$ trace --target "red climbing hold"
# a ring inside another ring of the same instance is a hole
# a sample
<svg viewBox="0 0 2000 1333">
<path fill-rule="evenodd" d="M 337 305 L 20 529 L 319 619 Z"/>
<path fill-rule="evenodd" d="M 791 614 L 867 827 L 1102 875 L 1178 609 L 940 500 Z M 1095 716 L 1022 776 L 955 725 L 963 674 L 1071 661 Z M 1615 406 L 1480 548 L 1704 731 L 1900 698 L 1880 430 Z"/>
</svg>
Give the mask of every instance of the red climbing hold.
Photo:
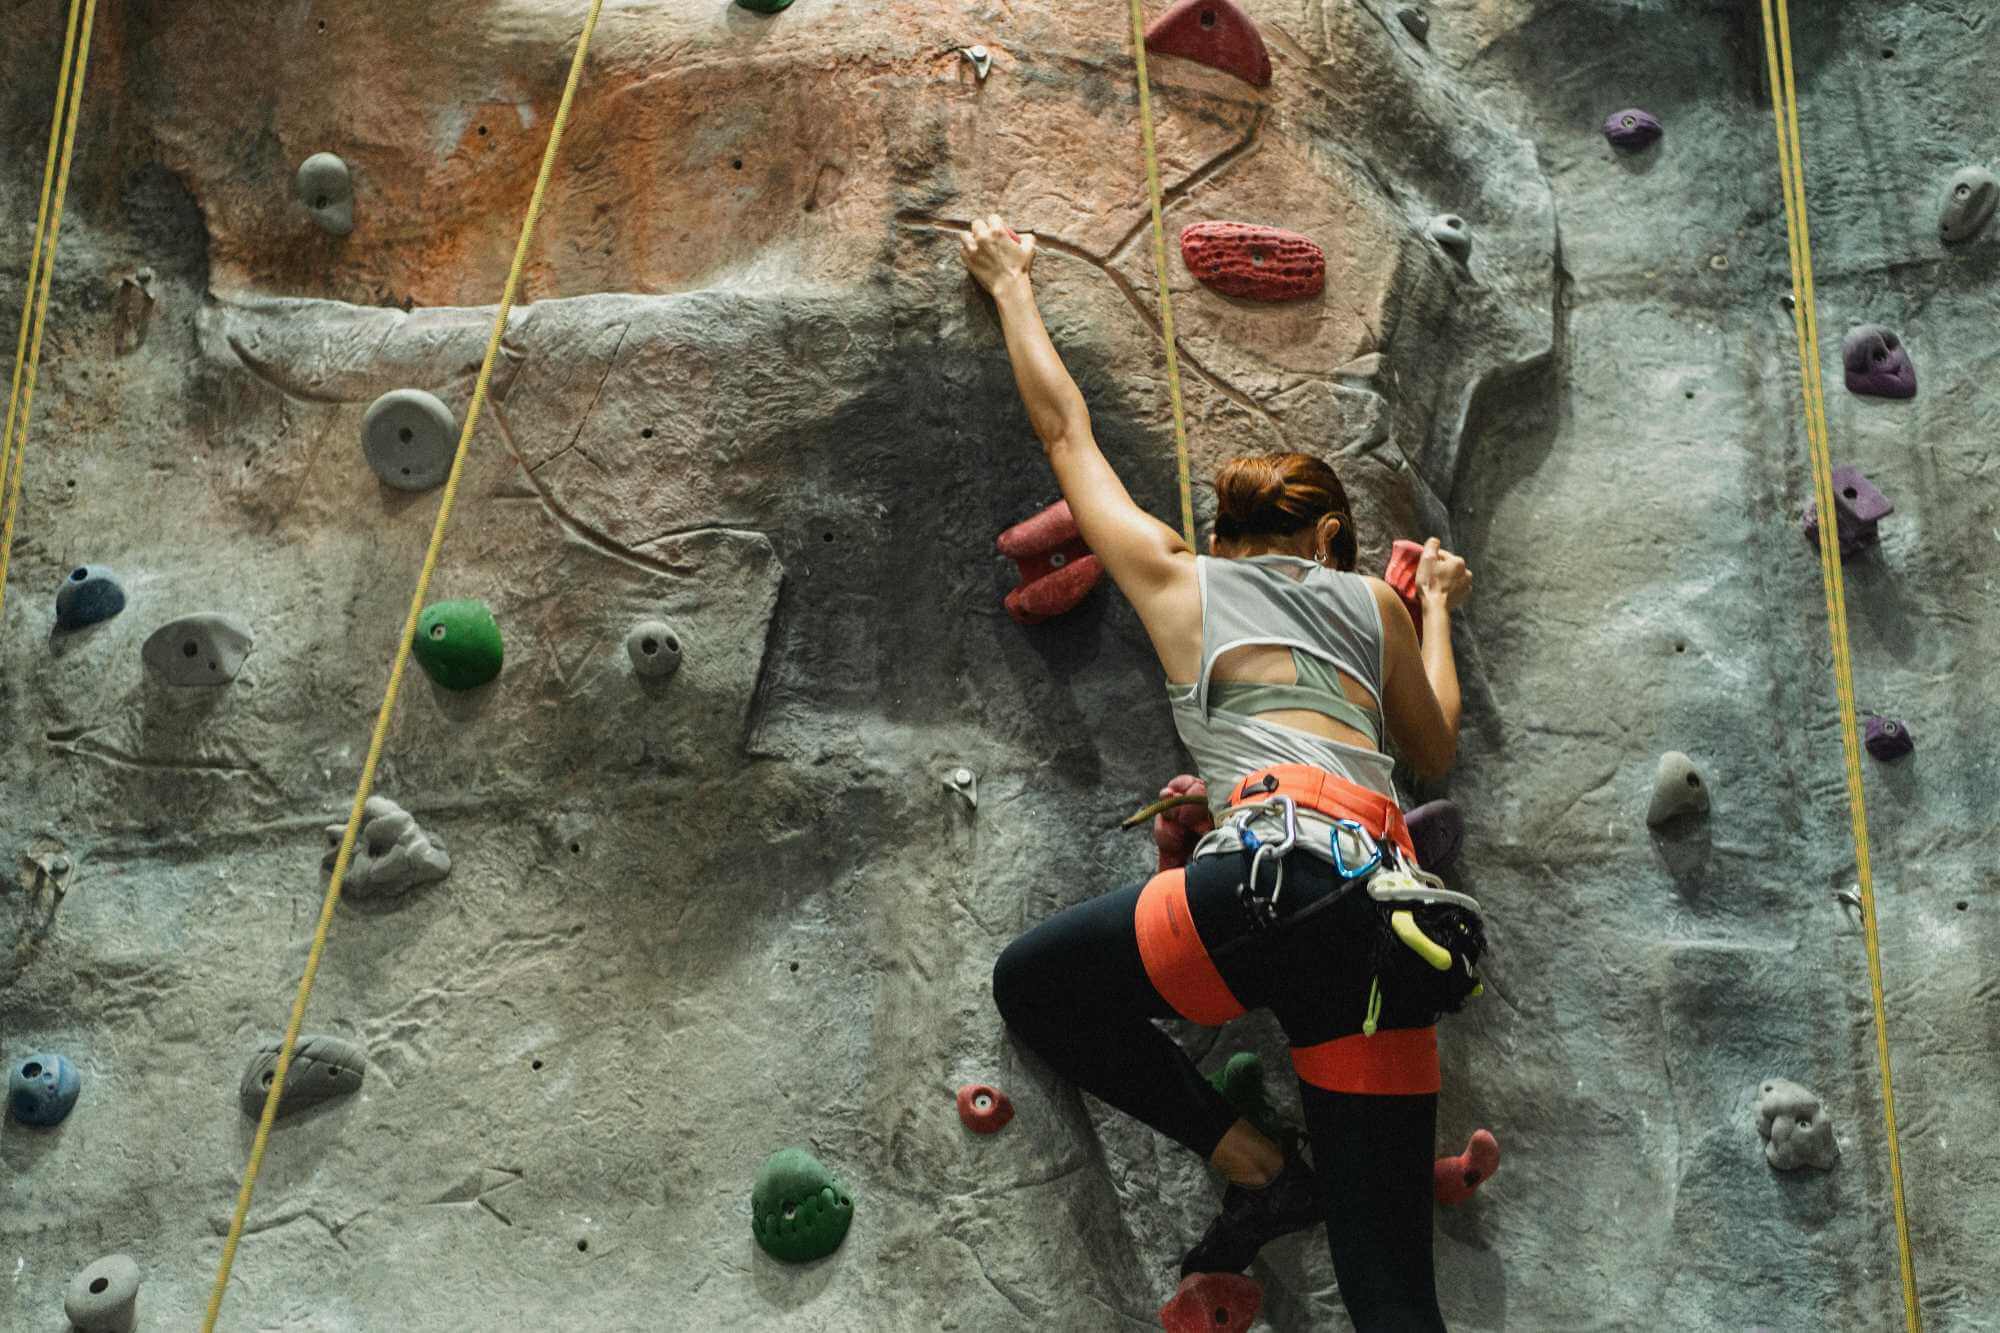
<svg viewBox="0 0 2000 1333">
<path fill-rule="evenodd" d="M 1393 544 L 1387 567 L 1383 577 L 1404 603 L 1416 628 L 1421 643 L 1423 625 L 1422 602 L 1417 590 L 1416 577 L 1420 561 L 1425 549 L 1424 544 L 1398 539 Z"/>
<path fill-rule="evenodd" d="M 1182 258 L 1189 272 L 1207 286 L 1228 296 L 1270 302 L 1294 300 L 1318 295 L 1324 287 L 1325 261 L 1321 247 L 1305 236 L 1277 228 L 1232 222 L 1203 222 L 1184 227 L 1180 240 Z"/>
<path fill-rule="evenodd" d="M 1252 1279 L 1236 1273 L 1192 1273 L 1182 1281 L 1176 1293 L 1160 1310 L 1161 1325 L 1169 1333 L 1246 1333 L 1261 1306 L 1261 1287 Z"/>
<path fill-rule="evenodd" d="M 1214 828 L 1214 817 L 1208 805 L 1179 805 L 1154 817 L 1153 835 L 1158 855 L 1158 872 L 1164 872 L 1186 866 L 1194 846 L 1202 836 Z M 1196 776 L 1182 773 L 1159 791 L 1162 798 L 1183 795 L 1207 796 L 1206 782 Z"/>
<path fill-rule="evenodd" d="M 1004 531 L 996 542 L 1000 552 L 1017 563 L 1022 583 L 1006 595 L 1005 606 L 1011 617 L 1021 624 L 1032 624 L 1066 613 L 1077 606 L 1102 577 L 1102 565 L 1084 543 L 1067 502 L 1061 500 L 1035 516 Z"/>
<path fill-rule="evenodd" d="M 1469 1199 L 1481 1183 L 1492 1176 L 1497 1169 L 1500 1157 L 1499 1144 L 1490 1132 L 1482 1128 L 1474 1131 L 1463 1154 L 1453 1157 L 1438 1158 L 1434 1164 L 1434 1198 L 1440 1206 L 1455 1207 Z"/>
<path fill-rule="evenodd" d="M 1006 1095 L 990 1085 L 972 1084 L 959 1089 L 956 1100 L 959 1117 L 968 1130 L 980 1134 L 993 1134 L 1003 1128 L 1014 1117 L 1011 1102 Z"/>
<path fill-rule="evenodd" d="M 1267 50 L 1253 22 L 1230 0 L 1181 0 L 1149 24 L 1144 37 L 1147 51 L 1183 57 L 1239 77 L 1254 86 L 1263 88 L 1271 82 L 1272 70 Z"/>
</svg>

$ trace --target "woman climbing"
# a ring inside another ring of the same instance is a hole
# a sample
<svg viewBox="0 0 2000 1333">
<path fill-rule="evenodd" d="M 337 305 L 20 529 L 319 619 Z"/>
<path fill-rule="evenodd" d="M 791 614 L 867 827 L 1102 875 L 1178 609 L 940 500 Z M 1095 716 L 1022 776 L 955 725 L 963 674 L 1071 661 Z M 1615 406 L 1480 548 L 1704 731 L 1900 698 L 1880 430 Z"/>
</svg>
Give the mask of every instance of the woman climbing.
<svg viewBox="0 0 2000 1333">
<path fill-rule="evenodd" d="M 1085 402 L 1046 333 L 1029 280 L 1035 246 L 990 217 L 963 237 L 963 262 L 996 302 L 1019 390 L 1084 539 L 1137 611 L 1166 674 L 1175 723 L 1223 819 L 1186 866 L 1066 909 L 1011 943 L 994 967 L 994 999 L 1011 1030 L 1069 1080 L 1204 1157 L 1228 1178 L 1221 1213 L 1182 1263 L 1182 1273 L 1244 1270 L 1270 1239 L 1325 1222 L 1342 1299 L 1360 1333 L 1443 1330 L 1432 1268 L 1433 1149 L 1439 1080 L 1434 1021 L 1471 995 L 1484 942 L 1475 904 L 1417 872 L 1381 744 L 1385 732 L 1422 776 L 1442 774 L 1454 757 L 1461 708 L 1448 618 L 1472 582 L 1463 561 L 1429 542 L 1418 572 L 1425 636 L 1386 582 L 1354 574 L 1357 538 L 1342 484 L 1327 464 L 1303 453 L 1235 458 L 1219 469 L 1212 555 L 1198 558 L 1177 533 L 1137 507 L 1095 443 Z M 1290 1042 L 1311 1144 L 1311 1162 L 1280 1147 L 1239 1116 L 1154 1020 L 1178 1017 L 1214 1027 L 1259 1006 L 1273 1011 Z"/>
</svg>

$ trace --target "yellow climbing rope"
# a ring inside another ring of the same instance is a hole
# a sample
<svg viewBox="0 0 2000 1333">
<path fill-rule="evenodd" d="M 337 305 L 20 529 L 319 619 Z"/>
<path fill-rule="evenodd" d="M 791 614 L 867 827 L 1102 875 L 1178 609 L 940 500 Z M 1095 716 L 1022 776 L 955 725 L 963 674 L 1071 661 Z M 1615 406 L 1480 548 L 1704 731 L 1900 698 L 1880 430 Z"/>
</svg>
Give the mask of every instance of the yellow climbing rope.
<svg viewBox="0 0 2000 1333">
<path fill-rule="evenodd" d="M 1763 26 L 1771 80 L 1792 274 L 1794 315 L 1805 404 L 1806 428 L 1816 497 L 1820 558 L 1837 688 L 1852 831 L 1863 919 L 1907 1330 L 1918 1333 L 1921 1328 L 1898 1137 L 1877 924 L 1853 692 L 1852 669 L 1823 392 L 1803 164 L 1786 0 L 1770 0 L 1762 0 Z"/>
<path fill-rule="evenodd" d="M 1170 400 L 1174 427 L 1183 534 L 1191 550 L 1196 548 L 1191 491 L 1190 466 L 1171 299 L 1168 287 L 1166 247 L 1162 211 L 1162 191 L 1151 110 L 1142 0 L 1130 0 L 1144 157 L 1148 185 L 1158 304 L 1165 348 Z"/>
<path fill-rule="evenodd" d="M 0 625 L 4 624 L 5 591 L 17 513 L 22 489 L 26 442 L 52 280 L 57 240 L 65 201 L 97 0 L 71 0 L 33 247 L 27 282 L 4 435 L 0 435 L 0 486 L 6 493 L 4 520 L 0 520 Z"/>
<path fill-rule="evenodd" d="M 507 279 L 456 448 L 418 580 L 410 605 L 317 925 L 253 1143 L 201 1333 L 214 1333 L 252 1196 L 316 976 L 409 659 L 417 625 L 434 574 L 465 461 L 523 273 L 527 256 L 603 2 L 591 0 L 541 163 Z"/>
</svg>

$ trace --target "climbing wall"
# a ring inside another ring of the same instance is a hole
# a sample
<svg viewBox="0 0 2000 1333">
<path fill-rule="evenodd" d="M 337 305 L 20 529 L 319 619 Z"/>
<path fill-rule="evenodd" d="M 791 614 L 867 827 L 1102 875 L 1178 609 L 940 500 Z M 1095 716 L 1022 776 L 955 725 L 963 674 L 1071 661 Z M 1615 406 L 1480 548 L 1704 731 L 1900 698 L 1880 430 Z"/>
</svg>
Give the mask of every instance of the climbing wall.
<svg viewBox="0 0 2000 1333">
<path fill-rule="evenodd" d="M 1005 603 L 1024 575 L 994 539 L 1058 498 L 1016 397 L 992 310 L 961 271 L 957 233 L 991 211 L 1039 236 L 1038 289 L 1109 456 L 1141 503 L 1172 521 L 1177 502 L 1126 9 L 1082 0 L 800 0 L 769 15 L 712 0 L 631 0 L 604 11 L 431 594 L 486 604 L 506 644 L 498 679 L 458 691 L 411 671 L 376 787 L 398 807 L 337 912 L 295 1071 L 360 1081 L 277 1121 L 223 1313 L 223 1329 L 1101 1329 L 1151 1326 L 1218 1194 L 1198 1163 L 1070 1090 L 1003 1037 L 986 989 L 993 957 L 1027 923 L 1150 870 L 1152 845 L 1116 823 L 1184 767 L 1143 630 L 1108 583 L 1059 616 L 1022 625 Z M 1762 44 L 1749 8 L 1483 0 L 1244 0 L 1270 75 L 1228 24 L 1209 68 L 1199 12 L 1151 60 L 1173 295 L 1195 472 L 1241 450 L 1308 448 L 1334 460 L 1354 496 L 1368 570 L 1402 537 L 1443 536 L 1478 572 L 1457 636 L 1468 714 L 1449 794 L 1469 829 L 1454 881 L 1490 908 L 1489 993 L 1445 1027 L 1441 1153 L 1490 1126 L 1505 1149 L 1500 1174 L 1437 1223 L 1442 1305 L 1454 1329 L 1887 1329 L 1900 1319 L 1890 1190 L 1817 567 Z M 70 1279 L 120 1251 L 141 1268 L 140 1329 L 198 1324 L 253 1134 L 263 1048 L 281 1032 L 438 500 L 363 449 L 364 421 L 384 393 L 421 390 L 461 421 L 586 5 L 550 0 L 105 6 L 98 14 L 0 642 L 0 1060 L 60 1054 L 81 1086 L 59 1126 L 0 1121 L 0 1325 L 58 1328 Z M 1797 35 L 1833 446 L 1896 506 L 1852 556 L 1846 582 L 1862 706 L 1906 725 L 1915 753 L 1866 770 L 1917 1272 L 1932 1329 L 2000 1328 L 1996 1194 L 1993 800 L 1991 347 L 2000 236 L 1941 243 L 1938 209 L 1954 171 L 1993 163 L 2000 113 L 1977 95 L 2000 42 L 1974 0 L 1816 11 Z M 65 13 L 40 0 L 12 8 L 0 57 L 0 337 L 21 309 Z M 832 1170 L 853 1222 L 831 1258 L 785 1265 L 752 1238 L 752 1182 L 788 1146 Z M 1258 1328 L 1346 1328 L 1319 1237 L 1266 1250 Z M 1783 1078 L 1818 1094 L 1840 1147 L 1832 1169 L 1774 1170 L 1757 1130 L 1760 1088 Z M 223 615 L 251 639 L 227 685 L 176 686 L 170 621 Z M 1839 342 L 1862 323 L 1891 330 L 1918 376 L 1914 399 L 1849 394 Z M 81 567 L 108 569 L 126 600 L 112 619 L 58 632 L 55 595 Z M 1656 764 L 1687 754 L 1710 809 L 1649 828 Z M 1276 1030 L 1255 1018 L 1185 1039 L 1211 1069 L 1245 1048 L 1284 1068 Z M 954 1095 L 973 1082 L 1005 1091 L 1014 1118 L 991 1136 L 968 1133 Z"/>
</svg>

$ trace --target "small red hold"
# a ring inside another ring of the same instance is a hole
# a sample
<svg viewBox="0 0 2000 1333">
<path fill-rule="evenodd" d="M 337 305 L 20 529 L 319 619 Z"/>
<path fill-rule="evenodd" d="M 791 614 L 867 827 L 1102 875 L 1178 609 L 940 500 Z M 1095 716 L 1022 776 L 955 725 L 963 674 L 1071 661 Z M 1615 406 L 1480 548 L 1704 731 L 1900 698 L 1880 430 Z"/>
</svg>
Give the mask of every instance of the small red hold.
<svg viewBox="0 0 2000 1333">
<path fill-rule="evenodd" d="M 1425 549 L 1424 544 L 1398 539 L 1393 544 L 1387 567 L 1383 577 L 1404 603 L 1416 628 L 1418 638 L 1421 643 L 1423 625 L 1422 602 L 1417 590 L 1416 577 L 1420 561 Z"/>
<path fill-rule="evenodd" d="M 1020 624 L 1034 624 L 1073 610 L 1102 578 L 1102 565 L 1084 543 L 1067 502 L 1061 500 L 1035 516 L 1003 531 L 996 543 L 1000 552 L 1017 563 L 1021 578 L 1020 585 L 1006 595 L 1005 606 L 1010 616 Z"/>
<path fill-rule="evenodd" d="M 1496 1138 L 1484 1128 L 1474 1131 L 1464 1152 L 1458 1156 L 1439 1158 L 1434 1163 L 1434 1198 L 1438 1205 L 1446 1207 L 1458 1206 L 1470 1198 L 1479 1185 L 1496 1173 L 1501 1154 Z"/>
<path fill-rule="evenodd" d="M 1161 1325 L 1169 1333 L 1245 1333 L 1261 1308 L 1262 1293 L 1259 1284 L 1246 1276 L 1234 1273 L 1198 1272 L 1185 1277 L 1175 1294 L 1160 1310 Z"/>
<path fill-rule="evenodd" d="M 1204 284 L 1225 295 L 1264 302 L 1286 301 L 1317 296 L 1324 288 L 1325 260 L 1321 247 L 1306 236 L 1276 228 L 1235 222 L 1202 222 L 1184 227 L 1180 239 L 1182 258 L 1189 272 Z"/>
<path fill-rule="evenodd" d="M 1186 865 L 1194 846 L 1202 836 L 1214 828 L 1214 815 L 1207 805 L 1179 805 L 1154 817 L 1153 836 L 1158 854 L 1158 872 L 1166 872 Z M 1206 782 L 1196 776 L 1182 773 L 1159 791 L 1162 798 L 1183 795 L 1207 796 Z"/>
<path fill-rule="evenodd" d="M 1268 86 L 1273 75 L 1269 55 L 1254 23 L 1230 0 L 1181 0 L 1149 24 L 1144 37 L 1147 51 L 1184 57 L 1231 74 L 1258 88 Z"/>
<path fill-rule="evenodd" d="M 972 1084 L 959 1089 L 956 1100 L 959 1117 L 967 1129 L 983 1135 L 996 1133 L 1013 1119 L 1013 1107 L 1006 1095 L 990 1085 Z"/>
</svg>

